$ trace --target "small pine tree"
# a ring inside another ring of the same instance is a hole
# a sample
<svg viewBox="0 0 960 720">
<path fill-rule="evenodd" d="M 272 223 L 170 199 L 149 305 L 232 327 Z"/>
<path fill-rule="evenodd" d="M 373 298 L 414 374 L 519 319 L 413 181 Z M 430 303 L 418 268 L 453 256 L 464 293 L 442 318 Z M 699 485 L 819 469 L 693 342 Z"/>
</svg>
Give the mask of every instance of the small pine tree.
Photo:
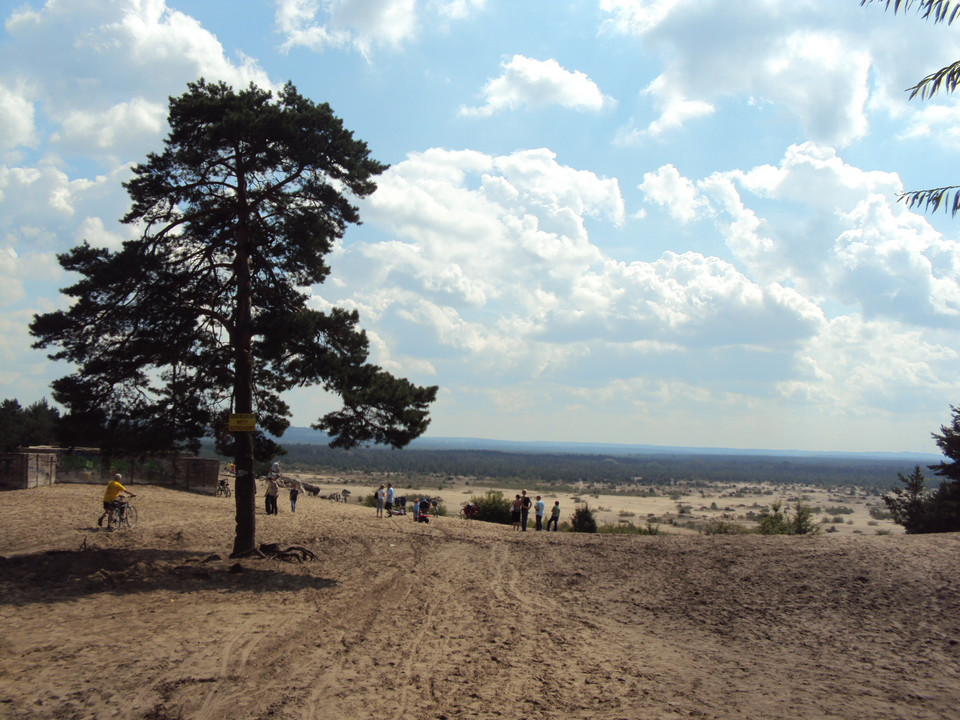
<svg viewBox="0 0 960 720">
<path fill-rule="evenodd" d="M 598 529 L 597 523 L 592 512 L 587 505 L 583 505 L 576 508 L 571 520 L 572 528 L 574 532 L 591 533 L 596 533 Z"/>
<path fill-rule="evenodd" d="M 799 535 L 805 535 L 818 534 L 820 529 L 815 523 L 813 518 L 814 510 L 812 507 L 803 505 L 798 499 L 794 507 L 794 515 L 791 524 L 792 534 Z"/>
<path fill-rule="evenodd" d="M 788 534 L 788 529 L 790 524 L 781 502 L 778 501 L 771 504 L 769 510 L 765 510 L 761 513 L 758 530 L 759 534 L 767 535 Z"/>
<path fill-rule="evenodd" d="M 895 523 L 902 525 L 908 534 L 919 532 L 919 528 L 923 526 L 924 503 L 927 493 L 925 485 L 925 478 L 919 465 L 916 465 L 913 473 L 908 476 L 898 473 L 898 478 L 905 487 L 893 489 L 890 495 L 884 496 L 884 501 L 890 512 Z"/>
<path fill-rule="evenodd" d="M 905 477 L 902 473 L 898 473 L 899 480 L 904 484 L 904 488 L 896 488 L 883 498 L 895 522 L 903 526 L 907 534 L 916 534 L 960 531 L 960 482 L 953 480 L 944 481 L 936 491 L 930 492 L 925 488 L 925 478 L 918 464 L 911 475 Z"/>
<path fill-rule="evenodd" d="M 794 514 L 791 519 L 788 511 L 784 509 L 782 503 L 776 502 L 771 505 L 770 510 L 762 513 L 758 530 L 758 534 L 771 535 L 799 535 L 818 534 L 820 529 L 813 521 L 813 508 L 804 505 L 798 500 L 794 508 Z"/>
</svg>

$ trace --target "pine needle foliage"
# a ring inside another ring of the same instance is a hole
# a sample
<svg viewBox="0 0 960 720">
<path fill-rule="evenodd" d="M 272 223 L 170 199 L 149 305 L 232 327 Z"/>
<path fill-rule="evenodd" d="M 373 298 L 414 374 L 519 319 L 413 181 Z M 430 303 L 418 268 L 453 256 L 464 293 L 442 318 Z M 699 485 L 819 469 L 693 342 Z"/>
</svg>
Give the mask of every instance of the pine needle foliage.
<svg viewBox="0 0 960 720">
<path fill-rule="evenodd" d="M 960 15 L 960 3 L 955 0 L 861 0 L 861 7 L 876 2 L 884 4 L 884 9 L 904 13 L 915 9 L 922 18 L 938 23 L 952 24 Z M 955 217 L 960 210 L 960 186 L 953 185 L 924 190 L 910 191 L 903 193 L 900 198 L 910 208 L 919 207 L 925 212 L 934 213 L 941 209 Z M 950 93 L 955 92 L 960 82 L 960 61 L 956 61 L 926 76 L 915 85 L 907 89 L 911 100 L 918 97 L 922 100 L 930 99 L 941 90 Z"/>
<path fill-rule="evenodd" d="M 310 292 L 332 272 L 324 259 L 349 226 L 360 222 L 354 199 L 370 195 L 386 166 L 371 158 L 366 144 L 354 138 L 327 104 L 307 100 L 289 83 L 276 94 L 252 85 L 241 91 L 201 80 L 170 101 L 169 134 L 160 153 L 150 153 L 125 185 L 132 205 L 123 220 L 140 234 L 113 251 L 84 243 L 59 256 L 61 266 L 79 280 L 62 291 L 72 300 L 69 309 L 38 315 L 30 326 L 38 347 L 53 347 L 52 359 L 69 361 L 77 370 L 53 383 L 53 397 L 66 407 L 73 427 L 101 446 L 133 452 L 198 446 L 200 437 L 212 433 L 222 454 L 234 456 L 237 468 L 237 555 L 254 548 L 254 461 L 279 449 L 261 431 L 280 437 L 289 425 L 290 410 L 281 394 L 315 384 L 342 401 L 342 407 L 319 418 L 313 427 L 328 432 L 333 446 L 347 448 L 376 442 L 400 448 L 425 431 L 437 387 L 419 387 L 368 362 L 369 344 L 356 311 L 337 308 L 317 309 Z M 256 415 L 257 432 L 228 432 L 229 414 Z"/>
</svg>

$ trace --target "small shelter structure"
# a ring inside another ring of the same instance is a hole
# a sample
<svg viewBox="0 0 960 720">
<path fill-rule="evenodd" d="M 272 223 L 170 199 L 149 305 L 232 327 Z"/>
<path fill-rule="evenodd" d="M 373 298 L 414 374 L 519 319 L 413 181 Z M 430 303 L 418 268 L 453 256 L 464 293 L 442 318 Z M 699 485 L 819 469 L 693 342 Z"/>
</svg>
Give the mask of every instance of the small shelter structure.
<svg viewBox="0 0 960 720">
<path fill-rule="evenodd" d="M 99 450 L 94 448 L 20 447 L 17 452 L 0 454 L 0 489 L 23 489 L 53 484 L 57 482 L 94 483 L 105 482 L 110 475 L 117 472 L 122 473 L 124 484 L 153 484 L 173 486 L 196 491 L 215 491 L 220 471 L 219 460 L 180 453 L 164 453 L 135 457 L 115 457 L 104 463 Z"/>
<path fill-rule="evenodd" d="M 24 489 L 50 485 L 56 483 L 57 471 L 57 457 L 56 453 L 41 451 L 29 452 L 0 453 L 0 489 Z"/>
</svg>

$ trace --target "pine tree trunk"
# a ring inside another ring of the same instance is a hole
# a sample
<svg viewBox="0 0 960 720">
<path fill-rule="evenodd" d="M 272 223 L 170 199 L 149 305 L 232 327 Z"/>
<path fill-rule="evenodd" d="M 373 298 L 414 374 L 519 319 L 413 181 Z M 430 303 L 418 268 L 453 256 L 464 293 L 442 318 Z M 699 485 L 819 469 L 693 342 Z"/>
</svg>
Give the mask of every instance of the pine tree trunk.
<svg viewBox="0 0 960 720">
<path fill-rule="evenodd" d="M 236 293 L 236 308 L 235 335 L 233 339 L 235 353 L 234 378 L 234 413 L 253 413 L 252 299 L 249 236 L 244 214 L 240 213 L 241 220 L 237 232 L 237 251 L 235 259 Z M 235 464 L 237 469 L 236 492 L 236 534 L 232 555 L 238 555 L 256 549 L 256 480 L 254 468 L 254 444 L 252 432 L 236 433 L 235 453 Z M 246 202 L 242 171 L 238 170 L 238 200 L 242 207 Z"/>
</svg>

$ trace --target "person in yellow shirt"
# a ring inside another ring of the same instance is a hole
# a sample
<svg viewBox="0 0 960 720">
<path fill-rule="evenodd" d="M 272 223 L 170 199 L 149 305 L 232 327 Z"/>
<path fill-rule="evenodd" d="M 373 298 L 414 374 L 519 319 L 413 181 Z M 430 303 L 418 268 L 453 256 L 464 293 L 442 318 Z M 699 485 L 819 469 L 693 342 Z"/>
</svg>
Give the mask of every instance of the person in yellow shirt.
<svg viewBox="0 0 960 720">
<path fill-rule="evenodd" d="M 118 500 L 121 494 L 125 494 L 135 498 L 135 494 L 126 489 L 119 481 L 123 478 L 118 472 L 108 484 L 105 491 L 103 499 L 103 504 L 104 512 L 98 520 L 98 526 L 102 526 L 104 519 L 110 516 L 119 505 Z"/>
</svg>

